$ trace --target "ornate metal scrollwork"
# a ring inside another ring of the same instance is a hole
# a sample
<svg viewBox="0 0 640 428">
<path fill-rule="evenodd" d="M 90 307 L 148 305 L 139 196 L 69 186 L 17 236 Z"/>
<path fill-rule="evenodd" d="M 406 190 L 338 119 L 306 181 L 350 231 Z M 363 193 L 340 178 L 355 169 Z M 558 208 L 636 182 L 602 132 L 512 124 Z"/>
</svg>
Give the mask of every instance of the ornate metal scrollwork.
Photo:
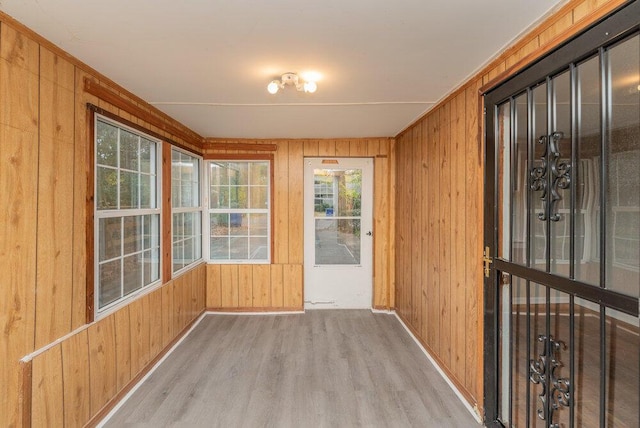
<svg viewBox="0 0 640 428">
<path fill-rule="evenodd" d="M 557 358 L 557 352 L 566 347 L 563 341 L 555 341 L 552 336 L 539 335 L 537 341 L 543 343 L 544 350 L 539 356 L 537 360 L 530 360 L 530 374 L 529 378 L 532 383 L 541 385 L 542 389 L 539 395 L 539 399 L 541 404 L 537 411 L 538 417 L 542 420 L 547 420 L 549 428 L 559 428 L 558 424 L 553 422 L 554 413 L 562 407 L 567 407 L 570 405 L 571 391 L 570 379 L 557 377 L 556 370 L 563 365 Z M 547 374 L 549 378 L 547 382 Z"/>
<path fill-rule="evenodd" d="M 535 166 L 530 169 L 530 188 L 534 191 L 542 191 L 541 199 L 543 202 L 543 209 L 541 213 L 538 213 L 538 218 L 543 221 L 547 221 L 547 211 L 549 214 L 549 221 L 560 221 L 560 216 L 556 211 L 557 202 L 562 199 L 558 189 L 566 189 L 570 187 L 571 181 L 570 172 L 571 168 L 571 164 L 560 160 L 561 155 L 559 154 L 558 143 L 563 137 L 563 132 L 555 132 L 548 136 L 544 135 L 538 139 L 538 143 L 544 146 L 544 153 L 541 157 L 541 162 L 539 166 Z M 549 170 L 551 175 L 551 185 L 548 190 Z"/>
</svg>

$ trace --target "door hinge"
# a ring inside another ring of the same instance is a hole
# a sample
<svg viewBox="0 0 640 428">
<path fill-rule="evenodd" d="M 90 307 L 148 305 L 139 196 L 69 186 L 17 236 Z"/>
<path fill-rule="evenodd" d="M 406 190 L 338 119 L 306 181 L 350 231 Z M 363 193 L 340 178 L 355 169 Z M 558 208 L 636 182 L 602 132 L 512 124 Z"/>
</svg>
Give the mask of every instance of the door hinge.
<svg viewBox="0 0 640 428">
<path fill-rule="evenodd" d="M 487 245 L 484 250 L 483 254 L 484 272 L 485 277 L 488 278 L 490 275 L 490 266 L 493 262 L 493 261 L 490 255 L 490 249 Z"/>
</svg>

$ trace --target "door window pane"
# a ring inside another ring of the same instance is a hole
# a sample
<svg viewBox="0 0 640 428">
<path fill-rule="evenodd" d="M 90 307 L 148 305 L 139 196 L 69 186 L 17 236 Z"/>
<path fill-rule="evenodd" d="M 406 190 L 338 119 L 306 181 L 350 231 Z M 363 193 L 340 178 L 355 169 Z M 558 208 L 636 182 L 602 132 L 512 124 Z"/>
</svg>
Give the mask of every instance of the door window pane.
<svg viewBox="0 0 640 428">
<path fill-rule="evenodd" d="M 361 236 L 360 223 L 360 219 L 316 219 L 315 224 L 315 265 L 355 265 L 360 264 L 360 240 Z"/>
</svg>

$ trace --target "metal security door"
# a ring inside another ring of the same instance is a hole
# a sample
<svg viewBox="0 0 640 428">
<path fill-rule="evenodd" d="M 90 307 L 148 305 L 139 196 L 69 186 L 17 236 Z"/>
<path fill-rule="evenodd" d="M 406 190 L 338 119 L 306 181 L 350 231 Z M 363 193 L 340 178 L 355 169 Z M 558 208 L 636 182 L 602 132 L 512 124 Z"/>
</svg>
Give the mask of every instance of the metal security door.
<svg viewBox="0 0 640 428">
<path fill-rule="evenodd" d="M 640 341 L 639 337 L 640 253 L 640 42 L 639 27 L 640 7 L 636 0 L 568 44 L 485 95 L 487 142 L 487 192 L 485 248 L 485 407 L 488 425 L 517 427 L 640 426 Z"/>
</svg>

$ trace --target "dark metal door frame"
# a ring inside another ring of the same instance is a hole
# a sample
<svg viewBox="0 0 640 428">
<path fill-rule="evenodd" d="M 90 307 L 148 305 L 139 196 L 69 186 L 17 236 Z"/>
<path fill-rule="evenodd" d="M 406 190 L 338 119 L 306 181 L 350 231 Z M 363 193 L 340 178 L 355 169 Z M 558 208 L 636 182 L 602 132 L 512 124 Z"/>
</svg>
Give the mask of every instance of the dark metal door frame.
<svg viewBox="0 0 640 428">
<path fill-rule="evenodd" d="M 639 31 L 640 1 L 634 0 L 629 2 L 581 34 L 575 37 L 540 60 L 486 93 L 484 98 L 485 112 L 485 140 L 486 144 L 485 171 L 484 244 L 492 253 L 496 252 L 498 241 L 498 215 L 499 209 L 498 184 L 498 147 L 496 135 L 498 134 L 496 119 L 498 106 L 523 91 L 578 62 L 595 54 L 603 47 L 617 42 L 631 33 Z M 536 283 L 542 284 L 564 292 L 572 296 L 577 296 L 637 317 L 639 310 L 638 298 L 630 297 L 608 289 L 584 283 L 510 262 L 499 258 L 495 258 L 484 283 L 484 395 L 485 425 L 490 426 L 503 426 L 499 420 L 499 336 L 500 332 L 499 319 L 499 272 L 506 272 Z"/>
</svg>

